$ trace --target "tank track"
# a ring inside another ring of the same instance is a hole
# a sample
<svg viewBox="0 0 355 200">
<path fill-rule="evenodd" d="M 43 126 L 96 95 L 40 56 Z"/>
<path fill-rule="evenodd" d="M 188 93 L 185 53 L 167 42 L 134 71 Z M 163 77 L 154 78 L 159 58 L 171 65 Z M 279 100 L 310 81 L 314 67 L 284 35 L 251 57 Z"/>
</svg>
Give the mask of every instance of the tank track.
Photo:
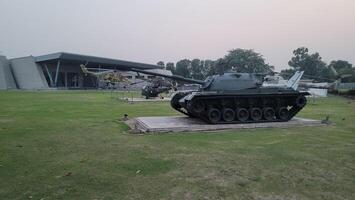
<svg viewBox="0 0 355 200">
<path fill-rule="evenodd" d="M 193 115 L 189 113 L 181 107 L 180 102 L 179 104 L 179 100 L 189 94 L 189 92 L 177 92 L 179 93 L 175 93 L 172 98 L 170 102 L 172 108 L 173 108 L 179 112 L 190 117 L 194 117 Z"/>
<path fill-rule="evenodd" d="M 190 117 L 196 117 L 212 124 L 230 124 L 251 123 L 274 122 L 283 122 L 288 121 L 294 117 L 307 103 L 306 95 L 309 93 L 306 92 L 294 92 L 296 93 L 284 94 L 254 94 L 232 95 L 196 95 L 190 100 L 186 100 L 184 103 L 178 102 L 189 93 L 178 93 L 172 98 L 171 105 L 174 109 Z"/>
</svg>

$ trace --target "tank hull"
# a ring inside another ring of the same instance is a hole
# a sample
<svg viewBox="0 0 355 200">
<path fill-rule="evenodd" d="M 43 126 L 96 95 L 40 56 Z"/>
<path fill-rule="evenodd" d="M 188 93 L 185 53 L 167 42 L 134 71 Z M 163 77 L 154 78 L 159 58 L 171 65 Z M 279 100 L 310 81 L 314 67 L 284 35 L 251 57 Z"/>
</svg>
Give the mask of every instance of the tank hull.
<svg viewBox="0 0 355 200">
<path fill-rule="evenodd" d="M 176 93 L 172 99 L 171 106 L 176 110 L 191 117 L 199 118 L 209 123 L 214 124 L 248 123 L 277 122 L 290 121 L 306 104 L 308 100 L 304 97 L 310 93 L 304 92 L 299 92 L 291 89 L 269 88 L 258 88 L 254 89 L 235 91 L 211 92 L 190 92 L 184 92 Z"/>
</svg>

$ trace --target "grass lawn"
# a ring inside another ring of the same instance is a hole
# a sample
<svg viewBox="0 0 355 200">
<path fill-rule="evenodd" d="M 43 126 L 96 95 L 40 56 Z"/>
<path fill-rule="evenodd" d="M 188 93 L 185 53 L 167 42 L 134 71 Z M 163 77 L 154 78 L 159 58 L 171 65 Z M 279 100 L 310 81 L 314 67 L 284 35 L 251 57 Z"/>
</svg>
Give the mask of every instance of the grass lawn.
<svg viewBox="0 0 355 200">
<path fill-rule="evenodd" d="M 333 96 L 310 103 L 298 116 L 321 119 L 328 115 L 335 125 L 315 128 L 265 129 L 229 131 L 209 133 L 138 135 L 129 134 L 127 126 L 119 120 L 126 112 L 130 117 L 145 116 L 178 115 L 166 102 L 128 104 L 111 97 L 110 93 L 85 91 L 30 92 L 10 91 L 0 93 L 0 199 L 355 199 L 355 101 Z"/>
</svg>

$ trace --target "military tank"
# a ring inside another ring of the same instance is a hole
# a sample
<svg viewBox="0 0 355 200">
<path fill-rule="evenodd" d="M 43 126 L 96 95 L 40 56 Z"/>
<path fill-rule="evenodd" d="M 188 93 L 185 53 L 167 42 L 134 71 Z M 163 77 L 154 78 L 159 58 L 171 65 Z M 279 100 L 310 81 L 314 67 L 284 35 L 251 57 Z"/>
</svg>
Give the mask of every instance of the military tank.
<svg viewBox="0 0 355 200">
<path fill-rule="evenodd" d="M 306 97 L 310 93 L 297 91 L 298 83 L 304 72 L 297 72 L 284 85 L 276 84 L 268 84 L 263 85 L 264 80 L 264 76 L 260 74 L 244 73 L 238 73 L 232 72 L 219 75 L 210 76 L 204 81 L 192 79 L 174 75 L 166 75 L 135 69 L 131 69 L 134 71 L 148 74 L 156 76 L 161 76 L 179 81 L 190 83 L 199 84 L 200 86 L 199 90 L 185 91 L 179 91 L 175 93 L 171 100 L 171 107 L 187 116 L 199 118 L 209 123 L 214 124 L 254 123 L 265 122 L 283 122 L 288 121 L 294 117 L 307 103 Z"/>
</svg>

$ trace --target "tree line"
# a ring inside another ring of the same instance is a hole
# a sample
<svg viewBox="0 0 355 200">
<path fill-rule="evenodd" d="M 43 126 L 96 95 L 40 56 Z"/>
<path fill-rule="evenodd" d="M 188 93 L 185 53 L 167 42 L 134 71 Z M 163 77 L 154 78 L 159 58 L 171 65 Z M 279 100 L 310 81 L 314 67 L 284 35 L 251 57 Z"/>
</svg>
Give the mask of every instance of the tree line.
<svg viewBox="0 0 355 200">
<path fill-rule="evenodd" d="M 184 77 L 202 80 L 211 75 L 222 74 L 225 72 L 232 71 L 243 73 L 260 73 L 269 74 L 273 73 L 274 67 L 266 62 L 263 56 L 259 53 L 251 49 L 241 49 L 240 48 L 231 50 L 223 57 L 216 60 L 188 59 L 181 60 L 175 63 L 171 62 L 164 63 L 163 61 L 159 61 L 156 65 L 164 66 L 166 70 L 170 70 L 174 75 L 179 75 Z M 341 60 L 336 60 L 332 61 L 328 64 L 323 61 L 318 52 L 310 53 L 307 47 L 301 47 L 293 51 L 293 55 L 288 64 L 290 68 L 281 71 L 281 76 L 287 78 L 297 70 L 305 71 L 305 78 L 314 79 L 318 81 L 322 81 L 331 82 L 337 79 L 343 75 L 347 75 L 341 82 L 355 82 L 355 69 L 352 64 L 347 61 Z"/>
</svg>

